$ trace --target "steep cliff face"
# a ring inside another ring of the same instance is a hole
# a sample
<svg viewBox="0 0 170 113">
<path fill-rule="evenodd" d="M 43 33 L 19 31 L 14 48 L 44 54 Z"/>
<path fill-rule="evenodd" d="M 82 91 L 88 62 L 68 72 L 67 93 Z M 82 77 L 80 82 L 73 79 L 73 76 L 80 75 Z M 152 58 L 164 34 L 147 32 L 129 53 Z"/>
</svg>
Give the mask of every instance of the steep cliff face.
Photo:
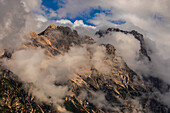
<svg viewBox="0 0 170 113">
<path fill-rule="evenodd" d="M 87 36 L 81 37 L 78 34 L 75 30 L 72 30 L 68 27 L 50 25 L 46 30 L 39 34 L 32 32 L 31 37 L 29 42 L 25 42 L 22 49 L 35 48 L 41 48 L 44 50 L 44 54 L 50 59 L 52 59 L 56 56 L 63 56 L 68 53 L 74 48 L 83 48 L 81 49 L 76 49 L 74 53 L 78 53 L 82 51 L 86 51 L 87 55 L 85 58 L 85 62 L 81 62 L 87 65 L 80 65 L 79 69 L 74 72 L 70 78 L 66 76 L 65 80 L 57 81 L 53 82 L 56 87 L 68 86 L 67 95 L 65 95 L 63 99 L 64 101 L 61 105 L 67 110 L 63 112 L 86 113 L 122 113 L 139 113 L 137 112 L 146 113 L 150 112 L 157 113 L 169 113 L 170 109 L 160 101 L 158 96 L 153 93 L 153 89 L 157 89 L 162 92 L 161 83 L 159 87 L 155 80 L 159 83 L 159 79 L 155 78 L 147 78 L 143 79 L 132 70 L 127 65 L 114 47 L 114 45 L 106 44 L 98 45 L 92 38 Z M 31 87 L 24 88 L 29 84 L 35 84 L 33 83 L 26 83 L 21 80 L 18 76 L 1 63 L 0 89 L 2 93 L 0 95 L 0 110 L 3 112 L 45 112 L 43 113 L 50 112 L 54 113 L 57 112 L 62 112 L 60 109 L 55 107 L 55 103 L 52 102 L 48 103 L 42 102 L 30 92 Z M 135 31 L 128 32 L 117 29 L 111 28 L 104 33 L 106 34 L 112 31 L 118 32 L 122 32 L 126 34 L 132 34 L 136 39 L 140 41 L 141 47 L 140 51 L 142 55 L 146 56 L 150 62 L 152 60 L 147 53 L 144 42 L 143 35 L 138 33 Z M 6 51 L 1 55 L 1 59 L 7 58 L 9 60 L 13 60 L 13 52 Z M 75 65 L 79 64 L 77 57 L 74 59 L 72 59 Z M 95 34 L 102 36 L 105 34 L 100 31 Z M 47 100 L 55 97 L 55 95 L 49 95 Z M 162 84 L 166 85 L 169 90 L 169 86 L 162 81 L 161 81 Z"/>
</svg>

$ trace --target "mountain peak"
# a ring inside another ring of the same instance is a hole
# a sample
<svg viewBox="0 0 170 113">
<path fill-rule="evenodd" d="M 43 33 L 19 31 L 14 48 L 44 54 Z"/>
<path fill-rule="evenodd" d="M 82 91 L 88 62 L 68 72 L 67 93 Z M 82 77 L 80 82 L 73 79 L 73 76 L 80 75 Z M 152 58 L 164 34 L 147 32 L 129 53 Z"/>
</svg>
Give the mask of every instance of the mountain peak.
<svg viewBox="0 0 170 113">
<path fill-rule="evenodd" d="M 30 36 L 33 37 L 37 37 L 38 35 L 34 32 L 30 32 Z"/>
<path fill-rule="evenodd" d="M 48 28 L 56 29 L 57 28 L 54 24 L 50 24 Z"/>
</svg>

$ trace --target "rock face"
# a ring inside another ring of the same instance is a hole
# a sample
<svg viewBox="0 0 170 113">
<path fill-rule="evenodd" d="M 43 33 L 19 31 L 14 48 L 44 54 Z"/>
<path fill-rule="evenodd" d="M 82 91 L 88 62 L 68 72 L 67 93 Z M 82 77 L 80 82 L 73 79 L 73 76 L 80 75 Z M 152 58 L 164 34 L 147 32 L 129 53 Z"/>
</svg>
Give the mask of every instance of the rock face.
<svg viewBox="0 0 170 113">
<path fill-rule="evenodd" d="M 108 28 L 108 29 L 104 31 L 100 30 L 96 32 L 96 35 L 99 35 L 100 38 L 110 33 L 115 32 L 120 32 L 125 34 L 129 34 L 133 35 L 135 39 L 137 39 L 140 43 L 140 48 L 141 46 L 140 53 L 141 59 L 143 57 L 147 57 L 150 62 L 151 60 L 150 56 L 149 56 L 147 51 L 146 48 L 145 42 L 142 34 L 141 34 L 134 30 L 130 31 L 127 31 L 121 30 L 118 28 Z"/>
<path fill-rule="evenodd" d="M 153 113 L 169 113 L 170 111 L 167 105 L 163 104 L 159 99 L 157 95 L 153 93 L 153 89 L 157 89 L 158 91 L 163 92 L 169 89 L 169 85 L 166 84 L 162 81 L 156 78 L 145 78 L 143 79 L 139 76 L 132 70 L 128 66 L 117 52 L 113 45 L 107 44 L 103 45 L 97 45 L 105 48 L 106 54 L 104 62 L 111 67 L 110 73 L 101 73 L 99 69 L 98 69 L 93 66 L 90 69 L 91 73 L 85 76 L 80 74 L 76 73 L 74 78 L 69 80 L 65 83 L 68 87 L 69 93 L 64 99 L 64 105 L 66 110 L 75 113 L 127 113 Z M 44 113 L 48 112 L 54 113 L 60 112 L 54 108 L 52 104 L 42 103 L 38 103 L 35 97 L 24 89 L 24 85 L 17 77 L 14 73 L 7 69 L 1 63 L 0 86 L 0 111 L 5 113 L 6 112 L 40 112 Z M 81 38 L 76 31 L 72 30 L 68 27 L 50 25 L 46 30 L 39 34 L 31 33 L 31 41 L 24 44 L 24 48 L 35 48 L 40 47 L 46 50 L 46 55 L 50 57 L 67 53 L 73 46 L 81 47 L 85 44 L 89 46 L 94 45 L 95 41 L 90 37 L 86 36 Z M 135 31 L 126 32 L 119 29 L 110 28 L 104 33 L 100 31 L 95 34 L 102 36 L 107 33 L 112 31 L 117 32 L 122 32 L 126 34 L 132 34 L 136 39 L 140 41 L 141 47 L 141 54 L 145 55 L 151 62 L 151 59 L 148 55 L 145 46 L 144 42 L 143 35 Z M 1 59 L 5 57 L 12 58 L 12 53 L 6 51 L 1 55 Z M 162 91 L 162 88 L 155 82 L 166 85 L 167 89 Z M 87 48 L 87 51 L 89 51 L 89 56 L 93 56 L 91 48 Z M 60 85 L 58 82 L 56 85 Z"/>
</svg>

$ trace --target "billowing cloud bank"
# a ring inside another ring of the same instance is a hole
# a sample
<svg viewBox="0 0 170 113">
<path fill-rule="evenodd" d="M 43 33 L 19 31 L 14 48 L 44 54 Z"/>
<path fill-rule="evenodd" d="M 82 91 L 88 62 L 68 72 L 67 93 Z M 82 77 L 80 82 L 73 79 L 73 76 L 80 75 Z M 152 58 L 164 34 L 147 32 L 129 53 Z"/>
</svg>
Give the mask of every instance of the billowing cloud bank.
<svg viewBox="0 0 170 113">
<path fill-rule="evenodd" d="M 66 111 L 63 106 L 62 108 L 64 102 L 63 98 L 68 95 L 69 95 L 68 86 L 67 82 L 72 79 L 77 78 L 77 74 L 85 76 L 91 74 L 91 68 L 93 67 L 100 71 L 99 72 L 103 74 L 107 74 L 111 72 L 111 67 L 104 62 L 106 55 L 106 51 L 105 47 L 94 44 L 90 46 L 86 45 L 82 47 L 71 47 L 69 51 L 63 55 L 58 55 L 51 58 L 50 58 L 46 55 L 44 50 L 40 48 L 34 49 L 36 48 L 20 50 L 16 51 L 13 55 L 13 59 L 9 60 L 6 59 L 3 61 L 4 65 L 18 76 L 19 80 L 26 84 L 26 86 L 29 92 L 33 94 L 40 102 L 53 103 L 54 107 L 58 109 L 58 110 L 62 112 L 66 112 Z M 92 56 L 89 56 L 88 48 L 89 49 L 90 49 L 93 54 Z"/>
</svg>

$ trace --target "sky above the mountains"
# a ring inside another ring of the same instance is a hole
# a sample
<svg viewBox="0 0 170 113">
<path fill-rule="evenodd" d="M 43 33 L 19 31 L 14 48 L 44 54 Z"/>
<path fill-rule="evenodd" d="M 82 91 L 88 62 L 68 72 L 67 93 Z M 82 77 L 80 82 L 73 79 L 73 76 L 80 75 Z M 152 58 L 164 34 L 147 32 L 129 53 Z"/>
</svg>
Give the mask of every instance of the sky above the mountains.
<svg viewBox="0 0 170 113">
<path fill-rule="evenodd" d="M 158 41 L 163 45 L 170 45 L 169 37 L 170 21 L 170 17 L 169 13 L 170 9 L 170 1 L 168 0 L 149 0 L 151 1 L 145 0 L 104 0 L 50 0 L 22 0 L 27 3 L 32 12 L 37 15 L 39 20 L 44 22 L 48 21 L 65 19 L 69 20 L 73 23 L 77 20 L 83 20 L 84 24 L 91 25 L 89 26 L 110 25 L 116 24 L 118 25 L 125 24 L 134 28 L 134 26 L 137 27 L 145 32 L 146 32 L 147 36 L 154 38 L 152 39 Z"/>
<path fill-rule="evenodd" d="M 142 0 L 14 0 L 12 4 L 8 4 L 9 0 L 0 0 L 1 8 L 0 14 L 2 14 L 1 19 L 2 24 L 5 19 L 4 19 L 7 14 L 6 11 L 8 11 L 8 17 L 12 13 L 17 13 L 21 15 L 28 14 L 33 16 L 29 18 L 33 18 L 40 22 L 45 23 L 51 21 L 59 21 L 63 23 L 69 23 L 69 21 L 73 23 L 77 20 L 83 20 L 75 23 L 81 25 L 85 24 L 91 26 L 104 26 L 122 25 L 126 25 L 129 30 L 135 27 L 146 33 L 148 37 L 152 37 L 152 40 L 156 41 L 163 45 L 170 45 L 169 35 L 170 23 L 170 17 L 169 13 L 170 9 L 170 0 Z M 16 11 L 20 7 L 24 7 L 22 10 L 24 11 Z M 15 6 L 13 11 L 11 7 L 12 7 Z M 38 24 L 40 28 L 40 23 Z"/>
</svg>

